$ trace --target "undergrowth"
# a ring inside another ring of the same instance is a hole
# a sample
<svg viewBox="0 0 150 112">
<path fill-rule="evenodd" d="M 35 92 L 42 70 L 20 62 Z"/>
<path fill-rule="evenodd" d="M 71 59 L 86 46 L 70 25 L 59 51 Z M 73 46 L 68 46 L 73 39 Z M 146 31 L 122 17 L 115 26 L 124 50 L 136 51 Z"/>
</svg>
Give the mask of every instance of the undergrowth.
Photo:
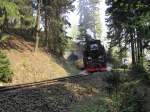
<svg viewBox="0 0 150 112">
<path fill-rule="evenodd" d="M 10 35 L 2 33 L 0 33 L 0 42 L 3 42 L 7 41 L 10 36 Z"/>
<path fill-rule="evenodd" d="M 113 73 L 108 73 L 103 80 L 108 84 L 106 87 L 105 92 L 106 90 L 107 95 L 100 98 L 100 97 L 95 101 L 86 101 L 89 102 L 82 105 L 80 105 L 74 106 L 72 111 L 70 112 L 146 112 L 144 106 L 144 97 L 145 91 L 140 91 L 138 90 L 140 83 L 141 85 L 141 80 L 136 79 L 135 81 L 131 76 L 118 73 L 111 72 Z"/>
<path fill-rule="evenodd" d="M 6 55 L 1 51 L 0 52 L 0 81 L 7 82 L 11 81 L 12 79 L 13 72 L 11 71 L 9 65 L 10 65 L 9 60 L 8 60 Z"/>
<path fill-rule="evenodd" d="M 77 105 L 72 107 L 72 111 L 70 112 L 110 112 L 107 98 L 102 98 L 104 99 L 99 99 L 96 101 L 90 102 L 83 105 Z"/>
</svg>

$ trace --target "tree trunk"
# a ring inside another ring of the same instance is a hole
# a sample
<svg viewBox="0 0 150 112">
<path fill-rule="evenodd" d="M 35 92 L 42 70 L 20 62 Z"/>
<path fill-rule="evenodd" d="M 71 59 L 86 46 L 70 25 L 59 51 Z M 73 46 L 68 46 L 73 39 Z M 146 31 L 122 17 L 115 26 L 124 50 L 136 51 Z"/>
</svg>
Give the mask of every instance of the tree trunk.
<svg viewBox="0 0 150 112">
<path fill-rule="evenodd" d="M 39 44 L 39 35 L 38 35 L 40 28 L 40 3 L 38 3 L 38 7 L 37 11 L 36 22 L 35 29 L 36 33 L 35 37 L 36 35 L 35 40 L 36 38 L 35 48 L 35 52 L 39 51 L 38 50 Z"/>
<path fill-rule="evenodd" d="M 45 11 L 45 42 L 46 48 L 47 50 L 49 45 L 48 44 L 48 22 L 47 13 Z"/>
<path fill-rule="evenodd" d="M 135 64 L 135 50 L 134 41 L 133 34 L 131 34 L 131 44 L 132 56 L 132 66 L 136 65 Z"/>
<path fill-rule="evenodd" d="M 138 49 L 138 61 L 141 65 L 142 64 L 144 63 L 140 61 L 142 61 L 143 53 L 143 48 L 142 41 L 141 32 L 139 31 L 141 31 L 139 27 L 137 37 L 138 41 L 137 39 Z"/>
<path fill-rule="evenodd" d="M 140 50 L 140 41 L 138 36 L 137 41 L 137 50 L 138 54 L 137 52 L 138 58 L 138 63 L 139 63 L 141 59 Z"/>
<path fill-rule="evenodd" d="M 36 41 L 35 48 L 35 52 L 39 51 L 38 50 L 39 44 L 39 36 L 37 32 L 36 35 Z"/>
<path fill-rule="evenodd" d="M 143 56 L 143 49 L 142 38 L 140 38 L 140 43 L 139 41 L 140 49 L 139 47 L 140 51 L 140 56 Z"/>
</svg>

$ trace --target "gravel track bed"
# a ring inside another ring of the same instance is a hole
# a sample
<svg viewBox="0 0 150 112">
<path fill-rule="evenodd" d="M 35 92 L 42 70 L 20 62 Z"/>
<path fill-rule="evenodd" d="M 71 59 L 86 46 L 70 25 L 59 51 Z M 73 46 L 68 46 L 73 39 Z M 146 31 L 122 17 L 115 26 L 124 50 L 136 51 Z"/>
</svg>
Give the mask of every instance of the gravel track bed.
<svg viewBox="0 0 150 112">
<path fill-rule="evenodd" d="M 103 94 L 102 92 L 102 88 L 103 90 L 105 84 L 103 83 L 101 75 L 97 74 L 98 75 L 91 75 L 87 77 L 83 77 L 81 78 L 62 81 L 58 83 L 41 87 L 37 87 L 27 89 L 11 91 L 2 93 L 0 93 L 0 112 L 68 112 L 68 109 L 69 111 L 71 105 L 74 104 L 79 103 L 83 101 L 92 99 L 92 98 Z"/>
</svg>

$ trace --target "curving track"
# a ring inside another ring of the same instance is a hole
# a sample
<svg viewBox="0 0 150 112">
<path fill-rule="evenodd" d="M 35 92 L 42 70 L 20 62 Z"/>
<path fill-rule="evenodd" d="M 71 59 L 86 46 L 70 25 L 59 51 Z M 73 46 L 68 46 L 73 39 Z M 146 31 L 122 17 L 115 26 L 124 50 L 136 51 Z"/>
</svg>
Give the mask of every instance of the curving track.
<svg viewBox="0 0 150 112">
<path fill-rule="evenodd" d="M 48 80 L 38 82 L 23 84 L 10 86 L 6 86 L 0 87 L 0 93 L 8 91 L 11 91 L 24 89 L 36 87 L 40 87 L 46 85 L 50 85 L 54 84 L 68 80 L 78 79 L 79 78 L 89 76 L 87 73 L 87 75 L 83 74 L 85 75 L 81 74 L 77 74 L 79 75 L 74 75 L 60 78 Z"/>
</svg>

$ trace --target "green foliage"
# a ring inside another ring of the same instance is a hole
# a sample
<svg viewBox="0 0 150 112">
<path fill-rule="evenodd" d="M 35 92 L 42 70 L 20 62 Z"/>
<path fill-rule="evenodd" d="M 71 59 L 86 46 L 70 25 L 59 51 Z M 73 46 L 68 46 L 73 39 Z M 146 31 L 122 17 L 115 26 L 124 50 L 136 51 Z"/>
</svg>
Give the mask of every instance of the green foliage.
<svg viewBox="0 0 150 112">
<path fill-rule="evenodd" d="M 150 73 L 146 73 L 144 74 L 143 75 L 143 79 L 147 81 L 149 84 L 150 82 Z"/>
<path fill-rule="evenodd" d="M 26 29 L 33 28 L 34 24 L 34 20 L 33 16 L 27 15 L 29 16 L 22 16 L 20 20 L 21 22 L 21 27 L 22 29 Z"/>
<path fill-rule="evenodd" d="M 139 74 L 141 75 L 141 79 L 145 82 L 144 83 L 149 85 L 150 83 L 150 73 L 148 72 L 143 73 Z"/>
<path fill-rule="evenodd" d="M 124 51 L 122 51 L 124 50 L 120 51 L 120 48 L 116 47 L 110 47 L 108 50 L 107 54 L 108 62 L 114 65 L 113 66 L 114 69 L 118 68 L 123 67 L 122 63 L 122 59 L 127 57 L 125 49 Z"/>
<path fill-rule="evenodd" d="M 145 112 L 144 109 L 143 104 L 144 106 L 143 99 L 144 101 L 143 96 L 144 91 L 139 91 L 138 89 L 140 85 L 140 80 L 134 80 L 129 76 L 122 76 L 125 74 L 120 74 L 115 72 L 114 74 L 107 75 L 106 79 L 104 80 L 108 83 L 109 87 L 106 87 L 110 89 L 111 87 L 111 92 L 109 98 L 111 102 L 110 101 L 109 106 L 111 111 L 109 112 Z"/>
<path fill-rule="evenodd" d="M 10 64 L 8 59 L 7 59 L 5 54 L 1 51 L 0 52 L 0 81 L 8 82 L 12 80 L 12 76 L 13 72 L 11 71 L 9 66 Z"/>
<path fill-rule="evenodd" d="M 146 71 L 150 72 L 150 60 L 144 60 L 143 64 L 144 63 L 143 65 Z"/>
<path fill-rule="evenodd" d="M 30 0 L 15 0 L 14 2 L 19 8 L 19 12 L 21 16 L 20 19 L 21 25 L 19 26 L 23 29 L 28 29 L 34 27 L 35 21 L 34 23 L 35 19 L 33 16 L 33 12 L 32 1 Z"/>
<path fill-rule="evenodd" d="M 133 90 L 131 90 L 136 88 L 134 87 L 135 88 L 130 87 L 132 88 L 130 91 L 126 90 L 124 94 L 124 95 L 128 95 L 127 96 L 121 96 L 125 98 L 124 101 L 123 99 L 121 103 L 123 104 L 120 106 L 120 111 L 118 112 L 144 112 L 143 109 L 142 105 L 143 107 L 144 103 L 143 105 L 144 102 L 142 102 L 143 100 L 142 96 L 143 98 L 143 96 L 138 95 L 138 93 L 137 93 Z M 128 91 L 128 94 L 127 93 Z"/>
<path fill-rule="evenodd" d="M 132 66 L 132 69 L 136 72 L 141 73 L 145 73 L 146 72 L 146 68 L 144 64 L 144 57 L 141 57 L 141 58 L 137 64 Z"/>
<path fill-rule="evenodd" d="M 144 96 L 146 91 L 144 91 L 143 86 L 141 83 L 141 80 L 134 80 L 129 76 L 122 76 L 125 74 L 121 74 L 118 72 L 111 72 L 106 74 L 105 75 L 105 80 L 107 83 L 109 87 L 113 89 L 112 93 L 107 95 L 107 97 L 100 98 L 100 99 L 98 98 L 94 100 L 94 99 L 84 103 L 85 104 L 77 105 L 73 105 L 72 109 L 71 107 L 71 112 L 148 112 L 146 111 L 144 106 L 145 104 L 144 100 Z M 116 82 L 117 82 L 116 84 L 112 84 Z M 112 86 L 113 85 L 113 88 Z"/>
<path fill-rule="evenodd" d="M 133 94 L 130 94 L 126 96 L 126 99 L 123 99 L 123 97 L 125 97 L 120 94 L 116 95 L 118 96 L 113 95 L 115 96 L 112 96 L 112 105 L 111 109 L 112 107 L 112 112 L 141 112 L 141 110 L 139 110 L 139 106 L 142 106 L 140 105 L 139 104 L 138 100 L 139 100 L 138 96 Z"/>
<path fill-rule="evenodd" d="M 134 72 L 142 73 L 146 71 L 142 64 L 138 64 L 134 66 L 132 66 L 132 70 L 136 71 Z"/>
<path fill-rule="evenodd" d="M 86 105 L 84 105 L 74 106 L 71 110 L 71 112 L 141 112 L 142 109 L 139 109 L 141 105 L 140 106 L 138 101 L 141 99 L 136 95 L 132 96 L 133 94 L 131 96 L 131 93 L 128 97 L 127 95 L 127 99 L 123 99 L 121 95 L 111 95 L 111 98 L 106 98 L 102 100 L 98 100 L 97 102 L 93 102 Z"/>
<path fill-rule="evenodd" d="M 77 45 L 74 41 L 70 40 L 68 43 L 66 51 L 74 51 L 78 49 L 77 46 Z"/>
<path fill-rule="evenodd" d="M 17 17 L 18 19 L 19 15 L 19 7 L 13 2 L 8 1 L 10 0 L 0 0 L 1 7 L 0 5 L 1 10 L 2 10 L 6 13 L 8 17 Z"/>
<path fill-rule="evenodd" d="M 9 29 L 19 28 L 23 29 L 32 28 L 34 23 L 34 18 L 32 12 L 33 12 L 32 5 L 32 1 L 28 0 L 16 0 L 12 1 L 8 0 L 0 0 L 0 5 L 1 3 L 0 10 L 0 26 L 2 27 L 0 27 L 2 31 L 10 31 L 8 30 L 12 31 Z M 15 33 L 17 32 L 12 32 Z"/>
<path fill-rule="evenodd" d="M 15 21 L 13 20 L 18 21 L 20 17 L 19 8 L 14 2 L 10 2 L 9 0 L 0 0 L 0 5 L 1 3 L 0 8 L 1 15 L 0 18 L 0 25 L 4 25 L 5 27 L 6 23 L 7 25 L 9 21 Z"/>
<path fill-rule="evenodd" d="M 87 103 L 85 104 L 87 105 L 82 105 L 74 106 L 71 110 L 71 112 L 110 112 L 108 104 L 106 98 L 98 100 L 94 102 L 89 103 L 91 102 Z"/>
<path fill-rule="evenodd" d="M 61 0 L 49 1 L 45 0 L 44 2 L 43 0 L 43 6 L 45 7 L 41 7 L 43 12 L 46 14 L 42 15 L 44 19 L 46 25 L 45 26 L 45 31 L 47 31 L 47 32 L 44 45 L 48 47 L 49 50 L 53 53 L 57 55 L 62 56 L 64 52 L 66 49 L 68 43 L 71 38 L 72 37 L 67 36 L 65 30 L 71 24 L 67 21 L 67 17 L 65 16 L 64 16 L 68 11 L 72 11 L 74 8 L 75 7 L 71 4 L 75 1 L 73 0 Z M 45 44 L 46 42 L 47 44 L 47 45 Z M 40 5 L 40 0 L 39 3 Z"/>
<path fill-rule="evenodd" d="M 150 24 L 150 14 L 149 10 L 150 8 L 148 7 L 150 3 L 148 0 L 142 0 L 144 1 L 138 0 L 131 1 L 121 0 L 114 0 L 116 1 L 111 0 L 107 0 L 107 5 L 111 6 L 107 9 L 107 13 L 109 16 L 107 19 L 107 24 L 109 28 L 108 37 L 110 40 L 111 38 L 111 44 L 112 42 L 113 46 L 118 46 L 120 49 L 125 48 L 126 48 L 127 44 L 131 46 L 132 58 L 133 64 L 141 65 L 141 63 L 140 61 L 143 55 L 143 52 L 145 48 L 148 48 L 148 44 L 150 39 L 149 33 L 150 29 L 149 30 Z"/>
<path fill-rule="evenodd" d="M 38 0 L 33 3 L 33 1 L 31 0 L 12 0 L 14 1 L 8 0 L 0 0 L 0 5 L 1 3 L 0 10 L 0 30 L 3 32 L 16 33 L 14 34 L 20 35 L 24 37 L 28 37 L 28 39 L 33 40 L 33 38 L 32 38 L 35 33 L 40 31 L 40 29 L 37 31 L 35 23 L 36 23 L 35 19 L 33 15 L 33 11 L 37 10 L 37 5 L 35 4 L 40 4 L 40 14 L 39 16 L 41 17 L 42 23 L 45 23 L 47 19 L 47 28 L 45 25 L 45 29 L 48 31 L 47 36 L 44 42 L 43 41 L 44 46 L 48 47 L 52 52 L 56 54 L 61 55 L 63 54 L 67 46 L 68 42 L 70 38 L 71 37 L 67 36 L 66 35 L 65 29 L 71 24 L 67 21 L 67 17 L 65 15 L 68 11 L 72 11 L 74 7 L 73 6 L 72 4 L 74 0 L 57 0 L 53 1 L 43 0 Z M 46 37 L 42 35 L 44 34 L 41 35 L 44 37 Z"/>
<path fill-rule="evenodd" d="M 2 33 L 0 33 L 0 42 L 3 42 L 7 41 L 10 36 L 10 35 Z"/>
</svg>

